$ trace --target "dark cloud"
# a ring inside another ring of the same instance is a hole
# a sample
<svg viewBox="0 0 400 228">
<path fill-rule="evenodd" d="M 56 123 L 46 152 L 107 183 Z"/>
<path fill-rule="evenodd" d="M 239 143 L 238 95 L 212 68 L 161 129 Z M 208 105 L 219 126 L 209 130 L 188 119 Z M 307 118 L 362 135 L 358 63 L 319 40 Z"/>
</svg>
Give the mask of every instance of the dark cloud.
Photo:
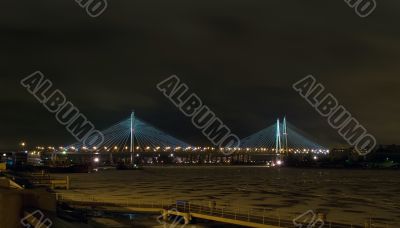
<svg viewBox="0 0 400 228">
<path fill-rule="evenodd" d="M 35 143 L 63 144 L 74 140 L 56 121 L 19 83 L 20 79 L 37 70 L 41 71 L 99 128 L 104 128 L 128 116 L 131 109 L 135 109 L 139 117 L 185 140 L 202 143 L 208 142 L 201 134 L 155 87 L 156 83 L 175 73 L 237 134 L 244 137 L 273 123 L 275 118 L 286 115 L 291 122 L 321 142 L 333 145 L 344 144 L 337 134 L 308 104 L 291 89 L 292 83 L 309 74 L 313 74 L 382 143 L 399 143 L 399 85 L 400 33 L 398 29 L 400 3 L 396 1 L 378 1 L 378 9 L 368 18 L 361 19 L 342 1 L 257 1 L 253 0 L 227 1 L 131 1 L 125 0 L 109 1 L 109 7 L 103 15 L 96 19 L 89 17 L 74 0 L 52 1 L 45 0 L 31 1 L 5 1 L 0 11 L 1 75 L 0 82 L 0 148 L 11 147 L 22 139 Z"/>
</svg>

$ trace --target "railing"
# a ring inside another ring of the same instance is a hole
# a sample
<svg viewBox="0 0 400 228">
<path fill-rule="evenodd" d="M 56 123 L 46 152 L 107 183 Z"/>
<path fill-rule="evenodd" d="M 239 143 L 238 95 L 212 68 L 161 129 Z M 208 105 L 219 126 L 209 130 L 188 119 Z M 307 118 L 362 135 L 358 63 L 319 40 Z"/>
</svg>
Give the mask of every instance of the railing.
<svg viewBox="0 0 400 228">
<path fill-rule="evenodd" d="M 24 177 L 29 180 L 29 182 L 36 186 L 45 186 L 49 187 L 53 189 L 58 188 L 64 188 L 68 190 L 70 187 L 70 180 L 68 175 L 64 178 L 54 178 L 47 174 L 43 172 L 39 173 L 32 173 Z"/>
<path fill-rule="evenodd" d="M 211 202 L 196 202 L 196 203 L 184 201 L 166 200 L 157 201 L 135 200 L 128 200 L 124 197 L 104 197 L 100 198 L 90 195 L 56 193 L 57 200 L 68 203 L 72 206 L 95 206 L 118 208 L 129 211 L 139 208 L 146 209 L 155 209 L 152 211 L 160 211 L 160 213 L 164 210 L 174 210 L 183 213 L 207 215 L 219 218 L 223 218 L 254 223 L 283 227 L 294 227 L 293 220 L 287 216 L 286 218 L 282 218 L 280 213 L 276 213 L 276 217 L 271 216 L 271 209 L 264 209 L 256 208 L 249 209 L 237 208 L 219 207 Z M 387 224 L 380 223 L 369 218 L 364 224 L 344 224 L 326 221 L 324 223 L 323 228 L 390 228 Z"/>
</svg>

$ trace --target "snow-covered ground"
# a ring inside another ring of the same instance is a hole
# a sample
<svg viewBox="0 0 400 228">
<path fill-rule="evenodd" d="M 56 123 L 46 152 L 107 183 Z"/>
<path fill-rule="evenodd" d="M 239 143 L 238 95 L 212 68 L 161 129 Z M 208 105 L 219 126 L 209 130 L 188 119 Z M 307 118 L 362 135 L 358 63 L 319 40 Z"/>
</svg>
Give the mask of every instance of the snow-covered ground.
<svg viewBox="0 0 400 228">
<path fill-rule="evenodd" d="M 114 197 L 121 198 L 128 202 L 140 200 L 160 202 L 162 200 L 187 200 L 206 205 L 208 201 L 215 200 L 218 206 L 225 206 L 232 209 L 237 208 L 241 211 L 246 211 L 250 208 L 265 208 L 269 217 L 279 217 L 290 220 L 309 210 L 326 213 L 328 220 L 345 223 L 362 225 L 371 219 L 373 223 L 385 224 L 389 227 L 400 227 L 400 172 L 393 170 L 345 170 L 273 168 L 261 167 L 147 167 L 143 170 L 131 171 L 119 171 L 111 170 L 88 174 L 70 174 L 72 187 L 70 191 L 60 191 L 79 195 L 83 194 L 92 195 L 98 199 Z"/>
</svg>

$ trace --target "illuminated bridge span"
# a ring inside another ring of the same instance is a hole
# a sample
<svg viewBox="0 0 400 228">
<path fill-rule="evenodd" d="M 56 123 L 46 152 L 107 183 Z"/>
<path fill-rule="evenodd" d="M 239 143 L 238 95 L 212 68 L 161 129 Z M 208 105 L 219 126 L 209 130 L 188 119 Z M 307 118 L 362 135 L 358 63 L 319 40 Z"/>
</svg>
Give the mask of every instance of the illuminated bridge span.
<svg viewBox="0 0 400 228">
<path fill-rule="evenodd" d="M 324 147 L 312 141 L 308 137 L 304 136 L 307 135 L 301 131 L 291 124 L 287 122 L 286 118 L 284 118 L 282 123 L 278 118 L 276 123 L 264 129 L 241 140 L 241 147 L 247 149 L 254 148 L 261 151 L 272 151 L 278 153 L 283 153 L 292 152 L 297 153 L 310 152 L 321 153 L 328 152 Z"/>
<path fill-rule="evenodd" d="M 328 153 L 326 149 L 309 139 L 306 134 L 289 123 L 284 118 L 282 122 L 278 119 L 276 123 L 264 129 L 241 140 L 241 146 L 234 148 L 195 147 L 166 133 L 165 132 L 138 118 L 132 113 L 130 117 L 102 131 L 104 138 L 103 144 L 98 148 L 94 147 L 90 148 L 85 147 L 82 143 L 75 143 L 63 149 L 69 152 L 83 151 L 104 152 L 130 152 L 132 157 L 135 152 L 228 152 L 232 153 L 237 152 L 262 152 L 266 154 L 299 153 Z"/>
<path fill-rule="evenodd" d="M 65 148 L 68 150 L 91 150 L 112 151 L 133 152 L 136 150 L 157 150 L 166 149 L 187 148 L 192 146 L 162 131 L 138 118 L 132 113 L 131 117 L 120 122 L 101 132 L 104 136 L 104 141 L 100 148 L 87 148 L 81 143 L 75 143 Z"/>
</svg>

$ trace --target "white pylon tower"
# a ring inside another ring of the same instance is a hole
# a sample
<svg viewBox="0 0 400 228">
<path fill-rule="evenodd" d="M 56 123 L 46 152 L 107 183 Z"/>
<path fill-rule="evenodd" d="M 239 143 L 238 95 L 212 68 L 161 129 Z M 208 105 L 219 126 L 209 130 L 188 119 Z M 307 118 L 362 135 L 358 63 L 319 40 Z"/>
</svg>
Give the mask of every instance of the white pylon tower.
<svg viewBox="0 0 400 228">
<path fill-rule="evenodd" d="M 276 153 L 280 153 L 282 148 L 281 141 L 280 123 L 279 117 L 277 120 L 276 129 L 276 147 L 275 149 Z"/>
<path fill-rule="evenodd" d="M 284 117 L 283 122 L 283 128 L 282 126 L 283 130 L 282 128 L 283 140 L 284 140 L 283 144 L 284 148 L 283 147 L 284 152 L 288 153 L 289 152 L 288 149 L 288 139 L 287 128 L 286 117 Z"/>
<path fill-rule="evenodd" d="M 134 127 L 135 115 L 134 111 L 132 111 L 130 121 L 130 134 L 131 138 L 130 147 L 131 159 L 130 157 L 131 163 L 132 164 L 134 164 Z"/>
</svg>

